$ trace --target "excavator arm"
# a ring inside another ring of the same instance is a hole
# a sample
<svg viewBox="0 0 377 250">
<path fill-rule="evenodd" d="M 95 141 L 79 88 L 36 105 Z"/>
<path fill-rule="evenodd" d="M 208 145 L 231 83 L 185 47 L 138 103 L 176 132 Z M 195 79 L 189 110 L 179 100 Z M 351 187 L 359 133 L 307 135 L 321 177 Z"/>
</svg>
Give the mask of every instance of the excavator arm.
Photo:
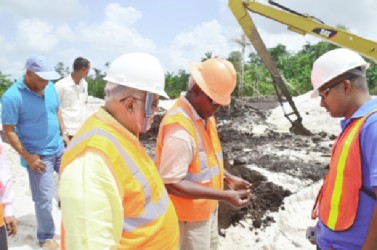
<svg viewBox="0 0 377 250">
<path fill-rule="evenodd" d="M 285 117 L 291 122 L 293 132 L 300 134 L 309 134 L 311 133 L 302 126 L 302 119 L 296 107 L 286 86 L 284 78 L 278 70 L 276 65 L 268 51 L 249 13 L 249 11 L 259 14 L 282 24 L 287 25 L 289 30 L 303 35 L 308 34 L 315 36 L 337 45 L 351 49 L 377 62 L 377 43 L 342 30 L 327 25 L 313 17 L 299 13 L 283 6 L 271 0 L 269 0 L 270 5 L 260 3 L 255 0 L 244 1 L 242 0 L 229 0 L 229 7 L 258 54 L 269 71 L 272 77 L 276 92 L 280 102 L 282 104 L 281 94 L 285 97 L 292 109 L 292 112 L 287 114 L 283 108 Z M 296 120 L 289 119 L 291 115 L 296 115 Z"/>
<path fill-rule="evenodd" d="M 270 73 L 272 77 L 276 93 L 278 97 L 280 103 L 282 107 L 282 94 L 292 108 L 292 112 L 288 113 L 283 109 L 284 115 L 289 121 L 292 125 L 291 130 L 292 131 L 297 134 L 310 135 L 310 131 L 304 128 L 302 124 L 302 118 L 299 113 L 286 86 L 285 82 L 283 77 L 278 70 L 276 64 L 273 60 L 260 36 L 258 31 L 251 18 L 247 11 L 246 6 L 242 0 L 229 0 L 229 6 L 236 18 L 240 24 L 244 32 L 252 44 L 258 54 L 261 58 L 266 67 Z M 289 117 L 293 115 L 297 116 L 296 117 L 295 121 Z"/>
<path fill-rule="evenodd" d="M 323 23 L 319 19 L 293 11 L 275 2 L 270 0 L 269 3 L 279 8 L 277 8 L 260 3 L 254 0 L 250 1 L 243 1 L 242 4 L 245 9 L 264 16 L 267 18 L 274 20 L 282 24 L 287 25 L 289 30 L 303 35 L 308 34 L 315 36 L 339 46 L 348 48 L 372 60 L 377 61 L 377 42 L 370 40 L 364 38 L 340 29 L 332 27 Z M 230 2 L 240 2 L 236 0 L 230 0 Z"/>
</svg>

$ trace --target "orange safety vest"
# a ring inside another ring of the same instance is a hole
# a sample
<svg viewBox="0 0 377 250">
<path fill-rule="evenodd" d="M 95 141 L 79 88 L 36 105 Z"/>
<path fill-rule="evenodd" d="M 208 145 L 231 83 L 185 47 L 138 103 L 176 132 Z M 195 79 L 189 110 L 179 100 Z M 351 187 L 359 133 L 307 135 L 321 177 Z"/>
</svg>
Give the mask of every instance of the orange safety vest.
<svg viewBox="0 0 377 250">
<path fill-rule="evenodd" d="M 4 224 L 4 213 L 3 215 L 4 211 L 4 207 L 2 203 L 0 203 L 0 226 L 1 228 Z"/>
<path fill-rule="evenodd" d="M 219 190 L 223 190 L 224 167 L 222 150 L 216 127 L 216 123 L 214 117 L 210 117 L 207 122 L 206 127 L 203 124 L 202 120 L 196 120 L 190 106 L 180 97 L 173 106 L 167 113 L 161 123 L 159 134 L 157 139 L 156 156 L 156 164 L 159 168 L 161 160 L 161 153 L 164 139 L 168 126 L 180 126 L 186 130 L 194 139 L 196 144 L 196 152 L 194 158 L 189 166 L 185 179 L 197 183 L 201 185 Z M 170 195 L 170 197 L 175 207 L 178 217 L 180 221 L 206 221 L 218 206 L 218 201 L 209 199 L 193 199 Z"/>
<path fill-rule="evenodd" d="M 179 231 L 178 220 L 172 203 L 170 200 L 163 183 L 153 162 L 137 139 L 102 120 L 96 114 L 88 119 L 70 144 L 62 159 L 61 172 L 77 157 L 83 153 L 88 151 L 101 152 L 103 157 L 107 158 L 106 160 L 117 184 L 123 202 L 124 218 L 122 236 L 118 249 L 177 249 L 179 242 Z M 64 235 L 62 238 L 62 246 L 64 246 Z"/>
<path fill-rule="evenodd" d="M 348 229 L 353 225 L 356 215 L 358 209 L 359 195 L 362 185 L 362 172 L 360 144 L 359 138 L 362 127 L 365 121 L 372 113 L 367 116 L 353 120 L 336 140 L 333 146 L 329 170 L 315 204 L 313 208 L 312 218 L 316 218 L 319 210 L 319 215 L 323 224 L 333 231 L 343 231 Z"/>
</svg>

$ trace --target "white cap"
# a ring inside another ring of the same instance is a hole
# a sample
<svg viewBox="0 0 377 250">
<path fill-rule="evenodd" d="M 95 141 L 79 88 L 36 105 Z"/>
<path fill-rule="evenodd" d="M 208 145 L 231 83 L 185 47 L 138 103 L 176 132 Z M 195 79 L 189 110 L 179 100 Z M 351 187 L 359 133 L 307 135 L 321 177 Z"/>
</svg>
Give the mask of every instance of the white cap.
<svg viewBox="0 0 377 250">
<path fill-rule="evenodd" d="M 48 59 L 42 56 L 32 56 L 27 59 L 26 64 L 26 66 L 25 64 L 26 69 L 36 74 L 40 77 L 45 80 L 56 80 L 62 77 L 61 76 L 61 75 L 55 71 L 53 67 L 48 60 Z"/>
</svg>

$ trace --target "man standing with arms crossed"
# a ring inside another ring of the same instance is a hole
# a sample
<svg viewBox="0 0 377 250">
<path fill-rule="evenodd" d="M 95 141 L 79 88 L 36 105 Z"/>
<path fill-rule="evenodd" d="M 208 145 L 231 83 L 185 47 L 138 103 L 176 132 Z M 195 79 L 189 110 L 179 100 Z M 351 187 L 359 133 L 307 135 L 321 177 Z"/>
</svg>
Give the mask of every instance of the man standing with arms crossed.
<svg viewBox="0 0 377 250">
<path fill-rule="evenodd" d="M 218 248 L 218 201 L 224 201 L 237 208 L 247 206 L 251 200 L 250 183 L 224 171 L 222 149 L 218 136 L 214 114 L 221 105 L 229 105 L 231 100 L 231 94 L 236 84 L 236 73 L 234 67 L 229 61 L 218 58 L 213 58 L 201 63 L 192 63 L 191 68 L 191 74 L 188 85 L 188 91 L 186 95 L 182 95 L 166 114 L 160 126 L 156 150 L 156 163 L 177 212 L 180 228 L 180 250 L 214 250 Z M 223 190 L 224 179 L 230 190 Z"/>
<path fill-rule="evenodd" d="M 90 68 L 90 63 L 86 58 L 79 57 L 74 60 L 73 67 L 73 72 L 64 78 L 55 83 L 56 90 L 58 94 L 60 102 L 60 108 L 62 115 L 63 120 L 65 127 L 64 133 L 68 135 L 70 140 L 75 134 L 84 122 L 86 118 L 86 109 L 88 98 L 88 84 L 85 79 L 88 75 Z"/>
<path fill-rule="evenodd" d="M 377 250 L 377 204 L 376 200 L 377 192 L 377 99 L 372 99 L 369 93 L 366 77 L 366 69 L 368 65 L 362 57 L 349 49 L 340 48 L 325 53 L 314 62 L 311 75 L 312 82 L 314 90 L 312 96 L 321 96 L 320 105 L 326 109 L 332 117 L 340 117 L 345 119 L 341 121 L 342 131 L 336 140 L 332 150 L 329 170 L 314 207 L 312 217 L 315 218 L 319 217 L 316 228 L 316 242 L 319 248 L 323 250 L 333 249 L 362 250 Z"/>
<path fill-rule="evenodd" d="M 44 56 L 31 56 L 26 63 L 26 73 L 21 76 L 4 94 L 2 98 L 2 116 L 3 130 L 7 139 L 11 145 L 21 155 L 21 164 L 27 168 L 32 196 L 35 206 L 35 210 L 37 222 L 37 236 L 40 246 L 47 250 L 59 249 L 58 243 L 54 240 L 55 231 L 55 227 L 52 215 L 52 202 L 54 185 L 54 171 L 59 172 L 60 161 L 64 150 L 63 141 L 61 135 L 64 129 L 59 108 L 59 100 L 54 85 L 50 80 L 57 80 L 60 76 Z M 63 135 L 63 140 L 69 139 Z"/>
</svg>

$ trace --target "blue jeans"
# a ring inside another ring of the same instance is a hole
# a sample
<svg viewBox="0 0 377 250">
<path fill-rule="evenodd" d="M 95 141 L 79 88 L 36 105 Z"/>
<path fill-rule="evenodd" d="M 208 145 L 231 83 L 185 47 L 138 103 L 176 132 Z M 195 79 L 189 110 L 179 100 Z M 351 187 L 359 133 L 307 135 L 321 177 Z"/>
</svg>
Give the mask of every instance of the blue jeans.
<svg viewBox="0 0 377 250">
<path fill-rule="evenodd" d="M 7 239 L 7 233 L 5 224 L 1 227 L 0 228 L 0 249 L 3 250 L 8 250 Z"/>
<path fill-rule="evenodd" d="M 29 167 L 27 167 L 29 177 L 29 181 L 33 200 L 35 204 L 35 210 L 37 222 L 37 236 L 38 240 L 42 243 L 48 240 L 53 238 L 55 234 L 55 227 L 52 215 L 52 201 L 54 190 L 54 171 L 59 173 L 61 158 L 65 149 L 63 147 L 62 150 L 57 153 L 53 155 L 40 155 L 40 159 L 43 161 L 46 166 L 46 171 L 42 174 L 35 172 Z"/>
</svg>

